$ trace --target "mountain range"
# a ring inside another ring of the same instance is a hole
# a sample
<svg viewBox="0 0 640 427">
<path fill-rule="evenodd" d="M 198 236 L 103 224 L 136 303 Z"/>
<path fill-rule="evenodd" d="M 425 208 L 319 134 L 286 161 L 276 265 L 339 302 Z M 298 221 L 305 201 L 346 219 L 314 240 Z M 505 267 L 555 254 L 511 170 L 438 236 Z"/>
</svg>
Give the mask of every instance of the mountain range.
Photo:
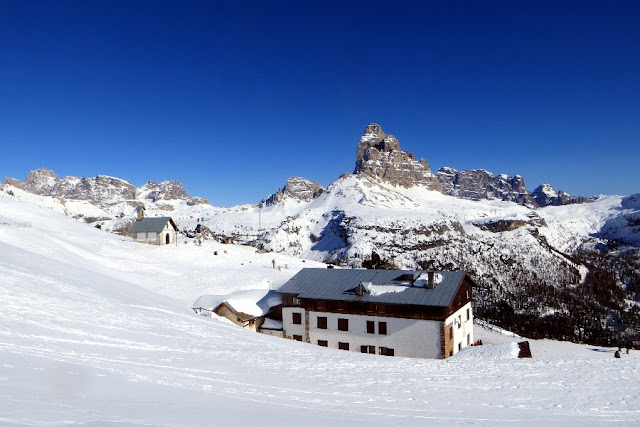
<svg viewBox="0 0 640 427">
<path fill-rule="evenodd" d="M 401 149 L 399 141 L 375 123 L 368 125 L 357 147 L 354 173 L 343 175 L 327 187 L 300 177 L 289 178 L 284 186 L 258 203 L 227 208 L 212 207 L 205 199 L 189 196 L 178 181 L 150 182 L 138 188 L 121 179 L 99 175 L 94 178 L 60 177 L 44 168 L 30 173 L 24 181 L 6 178 L 3 190 L 22 198 L 38 198 L 44 204 L 107 231 L 120 232 L 131 224 L 135 207 L 145 203 L 147 215 L 171 215 L 184 232 L 192 236 L 196 218 L 205 218 L 204 237 L 253 246 L 262 251 L 270 251 L 347 267 L 466 270 L 476 282 L 474 298 L 476 316 L 530 337 L 546 337 L 603 344 L 623 339 L 640 340 L 640 195 L 600 197 L 596 199 L 573 196 L 544 184 L 529 193 L 521 176 L 495 175 L 485 170 L 459 171 L 446 167 L 433 174 L 427 161 Z"/>
</svg>

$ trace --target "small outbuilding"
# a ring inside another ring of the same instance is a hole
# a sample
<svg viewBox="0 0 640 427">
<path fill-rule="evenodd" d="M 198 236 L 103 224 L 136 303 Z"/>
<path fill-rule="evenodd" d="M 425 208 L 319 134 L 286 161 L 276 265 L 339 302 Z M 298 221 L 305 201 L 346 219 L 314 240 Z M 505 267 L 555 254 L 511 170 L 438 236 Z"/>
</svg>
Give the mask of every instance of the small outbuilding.
<svg viewBox="0 0 640 427">
<path fill-rule="evenodd" d="M 132 224 L 127 233 L 128 236 L 132 237 L 135 241 L 149 244 L 162 245 L 172 244 L 176 242 L 177 238 L 178 227 L 171 217 L 162 217 L 144 218 L 144 207 L 136 207 L 137 220 Z"/>
<path fill-rule="evenodd" d="M 282 337 L 281 296 L 273 290 L 256 289 L 239 291 L 226 296 L 203 295 L 194 302 L 192 309 L 197 313 L 210 318 L 212 313 L 228 319 L 237 325 L 255 332 L 259 332 Z"/>
</svg>

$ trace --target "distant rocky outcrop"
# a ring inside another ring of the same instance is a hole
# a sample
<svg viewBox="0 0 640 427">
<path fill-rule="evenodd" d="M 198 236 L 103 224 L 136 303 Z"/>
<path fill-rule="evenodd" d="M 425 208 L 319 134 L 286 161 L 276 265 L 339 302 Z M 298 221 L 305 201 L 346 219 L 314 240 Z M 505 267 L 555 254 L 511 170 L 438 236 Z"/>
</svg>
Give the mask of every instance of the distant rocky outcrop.
<svg viewBox="0 0 640 427">
<path fill-rule="evenodd" d="M 354 174 L 377 178 L 394 185 L 408 188 L 419 185 L 432 190 L 441 191 L 441 184 L 437 177 L 433 174 L 426 160 L 422 159 L 416 161 L 412 153 L 401 151 L 399 141 L 392 135 L 387 135 L 377 123 L 372 123 L 367 126 L 358 146 L 356 163 Z"/>
<path fill-rule="evenodd" d="M 549 206 L 556 206 L 569 204 L 586 203 L 590 202 L 593 200 L 588 198 L 579 196 L 573 196 L 561 190 L 557 191 L 549 184 L 542 184 L 533 191 L 531 195 L 540 207 Z"/>
<path fill-rule="evenodd" d="M 189 196 L 186 192 L 182 183 L 178 181 L 173 181 L 167 180 L 160 183 L 150 181 L 137 189 L 137 198 L 150 200 L 154 202 L 162 200 L 186 200 L 188 205 L 204 204 L 208 204 L 207 200 L 202 198 Z"/>
<path fill-rule="evenodd" d="M 593 200 L 586 197 L 573 196 L 561 190 L 557 192 L 550 184 L 542 184 L 532 192 L 527 191 L 523 176 L 517 175 L 513 176 L 505 174 L 495 175 L 488 171 L 482 169 L 459 171 L 450 167 L 443 167 L 436 174 L 442 185 L 443 193 L 449 195 L 460 198 L 473 200 L 490 199 L 495 199 L 514 202 L 534 208 L 537 207 L 554 206 L 579 203 L 587 203 Z"/>
<path fill-rule="evenodd" d="M 263 201 L 263 204 L 267 206 L 274 204 L 286 199 L 292 199 L 302 201 L 309 201 L 321 195 L 326 190 L 323 186 L 316 182 L 311 181 L 301 177 L 290 177 L 287 181 L 284 187 L 283 187 Z"/>
<path fill-rule="evenodd" d="M 4 180 L 4 185 L 8 185 L 16 188 L 23 189 L 22 186 L 22 182 L 18 180 L 19 179 L 5 177 Z"/>
<path fill-rule="evenodd" d="M 59 178 L 53 171 L 45 169 L 38 169 L 38 170 L 30 172 L 22 185 L 23 189 L 36 194 L 60 198 L 95 201 L 122 200 L 135 199 L 136 189 L 130 182 L 121 179 L 103 175 L 99 175 L 93 178 L 86 178 L 67 176 L 63 178 Z"/>
<path fill-rule="evenodd" d="M 204 199 L 190 196 L 185 192 L 182 183 L 175 181 L 165 181 L 159 184 L 151 181 L 138 189 L 128 181 L 110 176 L 101 175 L 91 178 L 68 176 L 61 178 L 53 171 L 43 168 L 30 172 L 23 183 L 14 178 L 5 178 L 5 183 L 35 194 L 73 200 L 85 200 L 97 203 L 109 203 L 130 200 L 134 200 L 138 198 L 155 200 L 174 200 L 179 199 L 186 200 L 188 204 L 193 205 L 203 203 L 209 203 Z"/>
<path fill-rule="evenodd" d="M 438 171 L 437 176 L 441 182 L 444 194 L 470 200 L 495 199 L 510 201 L 529 206 L 536 206 L 536 202 L 527 190 L 523 178 L 519 175 L 514 176 L 503 174 L 496 176 L 490 172 L 483 169 L 461 171 L 448 167 L 443 167 Z"/>
</svg>

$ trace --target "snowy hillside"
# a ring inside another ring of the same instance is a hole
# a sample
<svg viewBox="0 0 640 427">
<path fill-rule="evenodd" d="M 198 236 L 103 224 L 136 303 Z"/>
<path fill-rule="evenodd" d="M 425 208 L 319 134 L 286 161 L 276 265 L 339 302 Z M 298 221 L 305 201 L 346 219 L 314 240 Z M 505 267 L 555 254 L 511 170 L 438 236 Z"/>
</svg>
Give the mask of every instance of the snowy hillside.
<svg viewBox="0 0 640 427">
<path fill-rule="evenodd" d="M 530 341 L 534 359 L 513 359 L 513 342 L 519 338 L 478 328 L 475 333 L 486 345 L 469 348 L 447 361 L 392 358 L 343 352 L 248 332 L 217 318 L 209 319 L 194 314 L 189 306 L 200 294 L 228 294 L 235 291 L 281 284 L 302 267 L 318 265 L 280 254 L 257 254 L 254 248 L 206 241 L 201 247 L 190 244 L 158 247 L 142 245 L 66 217 L 60 205 L 42 206 L 42 201 L 0 194 L 0 423 L 6 425 L 64 424 L 181 425 L 211 424 L 213 420 L 235 424 L 291 425 L 304 420 L 304 425 L 411 425 L 465 423 L 486 425 L 505 424 L 586 424 L 624 422 L 630 424 L 640 422 L 640 373 L 636 351 L 614 360 L 613 349 L 548 341 Z M 412 205 L 400 194 L 394 202 Z M 275 269 L 270 265 L 274 256 L 278 265 L 289 268 Z"/>
<path fill-rule="evenodd" d="M 269 204 L 247 205 L 230 208 L 216 208 L 206 203 L 192 204 L 189 199 L 153 199 L 147 185 L 137 191 L 143 199 L 92 203 L 86 200 L 62 199 L 32 194 L 7 184 L 3 190 L 17 199 L 47 206 L 107 231 L 123 230 L 132 224 L 135 208 L 144 200 L 148 216 L 172 216 L 181 230 L 191 234 L 199 218 L 203 218 L 207 237 L 221 241 L 247 244 L 283 255 L 350 266 L 371 265 L 374 254 L 381 259 L 379 267 L 397 267 L 411 269 L 462 269 L 471 274 L 478 286 L 474 297 L 479 317 L 514 328 L 523 334 L 535 337 L 552 337 L 599 344 L 614 343 L 621 339 L 640 340 L 640 318 L 634 308 L 640 296 L 639 234 L 640 208 L 637 197 L 604 196 L 593 202 L 534 209 L 508 201 L 492 200 L 468 200 L 445 195 L 418 185 L 405 188 L 365 176 L 346 174 L 322 192 L 299 198 L 296 192 L 284 191 Z M 165 185 L 168 193 L 176 193 L 173 187 Z"/>
</svg>

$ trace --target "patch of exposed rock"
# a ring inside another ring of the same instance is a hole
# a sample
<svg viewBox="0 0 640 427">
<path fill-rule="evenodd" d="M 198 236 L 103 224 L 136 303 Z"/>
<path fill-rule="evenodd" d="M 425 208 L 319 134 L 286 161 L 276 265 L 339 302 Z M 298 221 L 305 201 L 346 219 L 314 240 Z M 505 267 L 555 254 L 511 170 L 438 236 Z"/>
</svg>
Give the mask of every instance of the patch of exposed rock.
<svg viewBox="0 0 640 427">
<path fill-rule="evenodd" d="M 407 188 L 419 185 L 435 191 L 441 191 L 441 185 L 439 180 L 432 172 L 426 160 L 422 159 L 416 161 L 412 153 L 401 151 L 399 141 L 392 135 L 387 135 L 377 123 L 372 123 L 367 126 L 358 146 L 356 163 L 354 174 L 377 178 L 396 186 L 402 186 Z"/>
<path fill-rule="evenodd" d="M 159 184 L 151 181 L 138 189 L 128 181 L 110 176 L 101 175 L 91 178 L 68 176 L 61 178 L 53 171 L 43 168 L 30 172 L 23 183 L 14 178 L 5 178 L 5 183 L 35 194 L 63 199 L 86 200 L 97 203 L 135 200 L 139 195 L 141 199 L 149 199 L 153 201 L 162 200 L 186 200 L 188 205 L 207 204 L 207 200 L 202 198 L 189 196 L 185 191 L 182 183 L 175 181 L 165 181 Z"/>
<path fill-rule="evenodd" d="M 283 187 L 262 202 L 267 206 L 278 203 L 282 200 L 291 199 L 302 201 L 309 201 L 318 197 L 325 191 L 324 187 L 318 183 L 299 177 L 289 177 L 284 187 Z"/>
<path fill-rule="evenodd" d="M 482 169 L 463 171 L 459 171 L 449 167 L 443 167 L 438 171 L 437 175 L 442 185 L 443 193 L 449 195 L 460 198 L 473 200 L 490 199 L 497 199 L 505 201 L 512 201 L 521 204 L 536 207 L 536 202 L 527 190 L 523 178 L 519 175 L 514 176 L 503 174 L 496 176 L 490 172 Z"/>
<path fill-rule="evenodd" d="M 573 196 L 561 190 L 557 191 L 549 184 L 542 184 L 533 191 L 531 195 L 540 207 L 549 206 L 556 206 L 570 204 L 587 203 L 593 201 L 587 197 Z"/>
<path fill-rule="evenodd" d="M 186 192 L 182 183 L 178 181 L 173 181 L 167 180 L 160 183 L 150 181 L 144 185 L 137 189 L 137 196 L 141 199 L 148 199 L 154 202 L 161 200 L 186 200 L 188 205 L 204 204 L 208 204 L 207 200 L 202 198 L 189 196 Z"/>
<path fill-rule="evenodd" d="M 38 170 L 30 172 L 22 185 L 23 189 L 35 194 L 60 198 L 95 201 L 116 200 L 123 200 L 135 198 L 135 187 L 130 183 L 124 180 L 117 178 L 103 175 L 99 175 L 94 178 L 83 178 L 68 176 L 61 178 L 52 171 L 45 169 L 38 169 Z"/>
<path fill-rule="evenodd" d="M 528 224 L 528 222 L 520 220 L 506 220 L 502 219 L 500 220 L 474 223 L 474 225 L 481 229 L 485 231 L 489 231 L 495 233 L 510 231 L 516 230 L 517 229 Z"/>
<path fill-rule="evenodd" d="M 22 184 L 18 179 L 5 177 L 4 180 L 4 185 L 8 185 L 19 189 L 23 189 Z"/>
</svg>

